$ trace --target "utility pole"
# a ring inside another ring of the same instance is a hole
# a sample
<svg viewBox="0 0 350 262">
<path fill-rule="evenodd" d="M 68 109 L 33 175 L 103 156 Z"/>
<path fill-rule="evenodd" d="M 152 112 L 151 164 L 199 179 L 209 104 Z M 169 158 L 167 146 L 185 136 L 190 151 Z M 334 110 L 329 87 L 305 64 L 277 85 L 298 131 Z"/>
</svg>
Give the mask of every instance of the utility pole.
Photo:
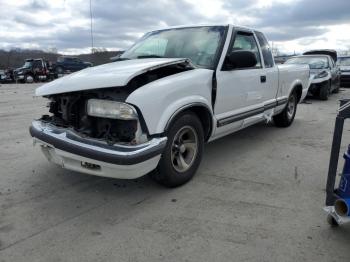
<svg viewBox="0 0 350 262">
<path fill-rule="evenodd" d="M 94 46 L 93 31 L 93 23 L 92 8 L 92 0 L 90 0 L 90 25 L 91 41 L 91 52 L 93 55 Z"/>
</svg>

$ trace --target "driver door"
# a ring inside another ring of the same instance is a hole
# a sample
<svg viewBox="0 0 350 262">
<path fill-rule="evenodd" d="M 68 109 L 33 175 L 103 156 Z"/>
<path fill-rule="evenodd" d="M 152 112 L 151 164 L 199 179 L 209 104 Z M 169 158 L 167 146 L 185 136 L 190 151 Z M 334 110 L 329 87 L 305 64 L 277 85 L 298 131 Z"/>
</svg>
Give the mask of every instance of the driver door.
<svg viewBox="0 0 350 262">
<path fill-rule="evenodd" d="M 214 112 L 217 120 L 216 136 L 222 136 L 241 128 L 246 118 L 249 118 L 253 120 L 254 116 L 259 114 L 264 97 L 263 92 L 263 71 L 259 49 L 255 36 L 251 31 L 240 30 L 233 33 L 233 38 L 227 52 L 227 55 L 237 50 L 244 50 L 253 52 L 256 55 L 257 63 L 255 67 L 246 68 L 226 69 L 224 67 L 217 71 L 217 94 Z M 261 121 L 261 115 L 259 119 Z"/>
</svg>

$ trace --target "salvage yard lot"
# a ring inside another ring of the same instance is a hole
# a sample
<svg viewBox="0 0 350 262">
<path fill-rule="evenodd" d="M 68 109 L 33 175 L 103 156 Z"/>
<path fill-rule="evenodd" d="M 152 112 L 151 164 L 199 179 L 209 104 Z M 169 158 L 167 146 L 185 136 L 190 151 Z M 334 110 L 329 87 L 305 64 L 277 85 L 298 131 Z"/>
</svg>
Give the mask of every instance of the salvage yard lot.
<svg viewBox="0 0 350 262">
<path fill-rule="evenodd" d="M 62 169 L 47 162 L 37 148 L 33 148 L 28 130 L 31 120 L 47 113 L 46 102 L 43 98 L 33 98 L 34 89 L 39 85 L 0 85 L 0 261 L 202 261 L 349 261 L 350 226 L 331 229 L 326 222 L 326 216 L 322 210 L 325 198 L 325 186 L 333 128 L 339 98 L 350 97 L 350 89 L 343 89 L 338 95 L 332 95 L 328 101 L 309 99 L 307 103 L 299 105 L 295 121 L 290 128 L 282 129 L 269 125 L 260 124 L 206 145 L 203 161 L 195 177 L 190 183 L 175 189 L 166 189 L 156 184 L 146 176 L 140 179 L 128 181 L 89 176 Z M 342 153 L 350 141 L 350 124 L 346 122 Z"/>
</svg>

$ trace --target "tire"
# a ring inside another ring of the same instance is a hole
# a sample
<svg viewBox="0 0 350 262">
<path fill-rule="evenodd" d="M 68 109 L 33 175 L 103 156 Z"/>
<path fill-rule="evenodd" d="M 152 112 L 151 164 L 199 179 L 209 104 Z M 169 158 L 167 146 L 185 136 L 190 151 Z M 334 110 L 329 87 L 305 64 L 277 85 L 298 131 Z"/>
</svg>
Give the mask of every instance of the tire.
<svg viewBox="0 0 350 262">
<path fill-rule="evenodd" d="M 34 81 L 34 77 L 32 75 L 28 74 L 26 75 L 25 75 L 24 79 L 24 83 L 33 83 Z"/>
<path fill-rule="evenodd" d="M 334 88 L 333 93 L 339 93 L 340 88 L 340 84 L 338 81 L 338 85 L 337 83 L 335 90 Z"/>
<path fill-rule="evenodd" d="M 330 93 L 331 88 L 331 84 L 329 80 L 328 82 L 327 82 L 321 86 L 319 94 L 319 97 L 320 99 L 325 101 L 329 99 L 328 98 Z"/>
<path fill-rule="evenodd" d="M 295 90 L 294 90 L 289 97 L 288 100 L 287 104 L 283 111 L 277 115 L 276 114 L 273 118 L 274 122 L 277 127 L 289 127 L 292 123 L 294 120 L 297 108 L 298 100 L 297 94 Z"/>
<path fill-rule="evenodd" d="M 163 185 L 171 188 L 180 186 L 191 180 L 198 168 L 201 161 L 203 151 L 204 139 L 204 134 L 202 125 L 198 117 L 193 112 L 185 112 L 177 117 L 170 125 L 167 133 L 168 141 L 157 168 L 153 173 L 152 176 L 154 180 Z M 186 143 L 183 141 L 189 141 Z"/>
</svg>

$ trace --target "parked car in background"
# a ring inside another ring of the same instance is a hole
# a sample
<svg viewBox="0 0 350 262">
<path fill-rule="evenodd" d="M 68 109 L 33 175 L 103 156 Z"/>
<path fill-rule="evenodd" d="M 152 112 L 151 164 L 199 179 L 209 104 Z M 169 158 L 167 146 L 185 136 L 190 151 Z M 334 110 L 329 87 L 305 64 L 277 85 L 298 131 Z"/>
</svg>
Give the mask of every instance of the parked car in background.
<svg viewBox="0 0 350 262">
<path fill-rule="evenodd" d="M 339 69 L 336 64 L 337 58 L 333 51 L 317 50 L 307 52 L 302 55 L 291 58 L 284 63 L 287 64 L 292 64 L 309 65 L 310 69 L 310 85 L 308 93 L 313 96 L 318 97 L 323 100 L 327 100 L 329 96 L 332 92 L 336 93 L 339 91 L 340 83 L 340 73 Z"/>
<path fill-rule="evenodd" d="M 22 67 L 15 69 L 13 73 L 14 75 L 14 79 L 15 81 L 19 81 L 25 83 L 30 83 L 42 81 L 46 81 L 48 79 L 49 73 L 45 60 L 41 58 L 37 59 L 26 59 L 24 64 Z"/>
<path fill-rule="evenodd" d="M 216 26 L 193 26 L 172 28 L 150 32 L 143 37 L 115 62 L 85 69 L 70 76 L 55 80 L 36 89 L 36 95 L 49 99 L 50 115 L 45 114 L 40 119 L 33 121 L 30 131 L 36 144 L 40 146 L 47 159 L 65 168 L 93 175 L 129 179 L 140 177 L 155 169 L 153 175 L 154 179 L 164 185 L 171 187 L 182 185 L 192 178 L 200 164 L 205 142 L 209 142 L 257 123 L 273 121 L 278 127 L 287 127 L 292 124 L 297 110 L 297 105 L 306 96 L 309 83 L 309 66 L 275 65 L 267 40 L 263 33 L 249 28 L 227 25 Z"/>
<path fill-rule="evenodd" d="M 8 68 L 2 71 L 4 71 L 4 76 L 1 81 L 3 83 L 10 83 L 14 82 L 14 69 L 10 68 Z"/>
<path fill-rule="evenodd" d="M 338 60 L 338 65 L 340 69 L 341 74 L 340 79 L 340 86 L 345 87 L 350 87 L 350 56 L 345 56 L 347 57 L 339 57 Z"/>
<path fill-rule="evenodd" d="M 5 81 L 6 77 L 5 70 L 0 70 L 0 83 L 3 83 Z"/>
<path fill-rule="evenodd" d="M 55 71 L 58 76 L 62 76 L 64 74 L 75 72 L 86 68 L 89 67 L 93 66 L 92 63 L 88 62 L 85 62 L 78 58 L 74 57 L 62 56 L 64 57 L 60 57 L 57 59 L 57 63 L 54 65 Z"/>
</svg>

